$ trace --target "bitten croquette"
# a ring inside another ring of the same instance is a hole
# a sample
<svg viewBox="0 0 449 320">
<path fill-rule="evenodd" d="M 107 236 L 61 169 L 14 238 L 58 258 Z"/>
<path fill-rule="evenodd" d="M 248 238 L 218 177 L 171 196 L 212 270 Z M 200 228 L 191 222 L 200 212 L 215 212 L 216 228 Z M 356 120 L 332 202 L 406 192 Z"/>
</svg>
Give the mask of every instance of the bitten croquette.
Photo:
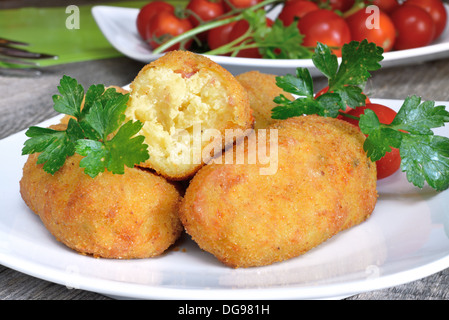
<svg viewBox="0 0 449 320">
<path fill-rule="evenodd" d="M 203 157 L 197 161 L 193 155 L 193 134 L 196 125 L 202 133 L 210 129 L 217 130 L 224 138 L 226 129 L 244 129 L 252 128 L 254 120 L 251 111 L 247 92 L 229 72 L 216 63 L 204 56 L 185 51 L 172 51 L 155 61 L 145 66 L 130 85 L 130 99 L 125 113 L 128 120 L 140 120 L 144 125 L 140 133 L 145 137 L 145 142 L 148 146 L 150 157 L 142 166 L 151 168 L 168 179 L 173 180 L 182 180 L 191 178 L 208 159 Z M 200 139 L 200 150 L 211 143 L 208 139 Z M 224 147 L 234 142 L 222 140 L 213 142 Z"/>
</svg>

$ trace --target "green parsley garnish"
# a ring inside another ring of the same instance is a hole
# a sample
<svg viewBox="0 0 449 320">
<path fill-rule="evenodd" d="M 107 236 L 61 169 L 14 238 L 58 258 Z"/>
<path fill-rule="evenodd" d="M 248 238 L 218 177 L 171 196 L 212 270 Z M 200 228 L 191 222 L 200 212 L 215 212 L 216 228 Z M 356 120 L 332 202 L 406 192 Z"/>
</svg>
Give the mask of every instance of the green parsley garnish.
<svg viewBox="0 0 449 320">
<path fill-rule="evenodd" d="M 32 126 L 26 132 L 27 139 L 22 150 L 22 155 L 40 153 L 37 163 L 42 164 L 45 171 L 52 174 L 58 171 L 64 164 L 67 157 L 72 156 L 75 152 L 85 157 L 80 162 L 80 167 L 84 167 L 84 172 L 93 178 L 106 169 L 115 174 L 124 174 L 124 165 L 131 167 L 148 159 L 149 155 L 143 136 L 137 134 L 144 125 L 138 121 L 129 121 L 123 124 L 125 117 L 124 113 L 130 95 L 119 93 L 113 87 L 106 90 L 103 84 L 89 86 L 84 98 L 84 88 L 74 79 L 64 75 L 58 87 L 59 95 L 53 95 L 54 108 L 57 112 L 72 116 L 69 121 L 66 130 L 57 130 Z"/>
<path fill-rule="evenodd" d="M 435 102 L 431 101 L 421 102 L 420 97 L 410 96 L 404 102 L 391 124 L 382 124 L 372 110 L 366 109 L 359 119 L 359 126 L 361 130 L 367 137 L 364 144 L 364 148 L 372 162 L 380 159 L 393 148 L 399 148 L 401 159 L 401 168 L 406 174 L 408 181 L 421 189 L 426 181 L 430 187 L 438 191 L 449 189 L 449 138 L 441 136 L 434 135 L 432 129 L 444 126 L 449 120 L 449 113 L 443 105 L 435 106 Z M 369 72 L 380 68 L 383 49 L 365 40 L 361 42 L 352 42 L 343 46 L 341 64 L 326 45 L 318 44 L 312 59 L 316 67 L 328 78 L 329 88 L 328 92 L 318 97 L 314 98 L 313 81 L 308 70 L 304 68 L 297 68 L 295 76 L 291 75 L 277 77 L 277 85 L 285 91 L 299 96 L 296 100 L 291 101 L 281 95 L 273 100 L 279 105 L 272 109 L 272 119 L 282 119 L 309 114 L 316 114 L 328 117 L 347 116 L 343 111 L 347 106 L 354 108 L 365 105 L 366 96 L 362 92 L 367 80 L 371 76 Z"/>
</svg>

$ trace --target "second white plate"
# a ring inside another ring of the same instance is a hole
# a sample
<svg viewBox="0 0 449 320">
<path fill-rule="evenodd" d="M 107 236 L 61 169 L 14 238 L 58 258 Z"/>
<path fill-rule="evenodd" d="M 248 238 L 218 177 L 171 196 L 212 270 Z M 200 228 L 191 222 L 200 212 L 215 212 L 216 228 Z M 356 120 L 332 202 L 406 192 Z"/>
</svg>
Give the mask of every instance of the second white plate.
<svg viewBox="0 0 449 320">
<path fill-rule="evenodd" d="M 136 26 L 136 18 L 140 9 L 109 6 L 93 6 L 92 13 L 101 31 L 114 48 L 126 56 L 145 63 L 148 63 L 160 57 L 160 55 L 154 55 L 148 45 L 142 40 L 138 34 Z M 233 74 L 237 74 L 253 70 L 257 70 L 261 72 L 282 75 L 289 73 L 294 74 L 297 67 L 307 67 L 313 76 L 321 74 L 315 67 L 311 59 L 266 59 L 244 58 L 221 56 L 208 56 L 213 60 L 227 69 Z M 381 63 L 383 67 L 397 66 L 407 64 L 414 64 L 449 57 L 449 23 L 445 30 L 438 40 L 428 46 L 412 49 L 397 51 L 393 51 L 384 53 L 384 59 Z"/>
</svg>

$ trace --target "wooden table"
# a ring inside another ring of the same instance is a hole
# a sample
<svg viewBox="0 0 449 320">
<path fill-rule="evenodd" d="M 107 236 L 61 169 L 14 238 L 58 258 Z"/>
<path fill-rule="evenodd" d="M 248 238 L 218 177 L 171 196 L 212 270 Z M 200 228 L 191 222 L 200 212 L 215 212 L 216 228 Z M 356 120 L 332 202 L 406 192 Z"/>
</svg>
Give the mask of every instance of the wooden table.
<svg viewBox="0 0 449 320">
<path fill-rule="evenodd" d="M 75 78 L 86 87 L 92 84 L 101 83 L 108 85 L 125 85 L 131 82 L 143 64 L 124 57 L 118 58 L 75 63 L 44 68 L 42 76 L 35 78 L 0 77 L 0 140 L 16 132 L 56 115 L 52 107 L 51 96 L 56 93 L 56 88 L 62 75 L 66 74 Z M 371 96 L 379 98 L 390 98 L 403 99 L 412 94 L 420 95 L 423 99 L 440 100 L 449 100 L 449 59 L 445 59 L 411 66 L 405 66 L 383 69 L 374 73 L 369 85 L 369 92 Z M 0 265 L 0 299 L 30 299 L 34 300 L 49 299 L 91 299 L 96 300 L 111 299 L 100 294 L 74 289 L 35 278 Z M 356 300 L 365 299 L 449 299 L 449 268 L 438 273 L 420 280 L 386 289 L 356 295 L 348 298 Z M 324 79 L 320 79 L 316 81 L 317 89 L 324 84 Z"/>
</svg>

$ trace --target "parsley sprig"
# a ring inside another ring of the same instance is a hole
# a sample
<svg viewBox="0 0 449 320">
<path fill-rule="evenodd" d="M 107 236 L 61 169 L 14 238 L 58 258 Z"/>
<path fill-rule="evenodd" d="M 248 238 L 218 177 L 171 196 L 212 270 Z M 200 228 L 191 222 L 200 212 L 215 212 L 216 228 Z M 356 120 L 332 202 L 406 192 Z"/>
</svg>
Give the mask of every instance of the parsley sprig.
<svg viewBox="0 0 449 320">
<path fill-rule="evenodd" d="M 449 113 L 443 105 L 436 106 L 434 101 L 422 101 L 418 96 L 409 96 L 404 102 L 391 124 L 382 124 L 372 110 L 368 109 L 358 118 L 360 129 L 367 137 L 364 143 L 364 149 L 371 160 L 376 161 L 380 159 L 393 148 L 399 148 L 401 159 L 401 168 L 406 174 L 408 181 L 421 189 L 427 181 L 429 186 L 438 191 L 449 189 L 449 138 L 435 135 L 432 129 L 444 126 L 449 120 Z M 326 45 L 318 44 L 312 59 L 316 67 L 328 78 L 329 88 L 328 92 L 318 97 L 314 97 L 313 81 L 308 70 L 304 68 L 297 68 L 296 75 L 288 75 L 277 77 L 277 85 L 287 92 L 297 95 L 298 99 L 291 101 L 281 94 L 273 100 L 279 105 L 272 109 L 272 119 L 282 119 L 309 114 L 316 114 L 327 117 L 349 116 L 339 110 L 348 107 L 356 108 L 365 104 L 366 97 L 362 92 L 371 71 L 379 70 L 383 49 L 365 40 L 361 42 L 352 42 L 343 46 L 341 64 Z"/>
<path fill-rule="evenodd" d="M 80 162 L 80 167 L 84 168 L 84 172 L 93 178 L 106 169 L 115 174 L 124 174 L 124 165 L 131 167 L 148 159 L 149 155 L 143 136 L 137 135 L 143 125 L 140 121 L 129 121 L 124 123 L 125 117 L 124 113 L 130 95 L 119 93 L 113 88 L 106 89 L 102 84 L 90 86 L 84 96 L 84 88 L 74 79 L 68 76 L 63 76 L 58 87 L 59 95 L 53 95 L 54 108 L 57 112 L 72 116 L 69 121 L 65 130 L 58 130 L 33 126 L 25 132 L 29 139 L 25 141 L 22 151 L 23 155 L 39 153 L 37 164 L 43 164 L 43 169 L 50 174 L 54 174 L 64 165 L 66 158 L 77 153 L 85 157 Z"/>
</svg>

